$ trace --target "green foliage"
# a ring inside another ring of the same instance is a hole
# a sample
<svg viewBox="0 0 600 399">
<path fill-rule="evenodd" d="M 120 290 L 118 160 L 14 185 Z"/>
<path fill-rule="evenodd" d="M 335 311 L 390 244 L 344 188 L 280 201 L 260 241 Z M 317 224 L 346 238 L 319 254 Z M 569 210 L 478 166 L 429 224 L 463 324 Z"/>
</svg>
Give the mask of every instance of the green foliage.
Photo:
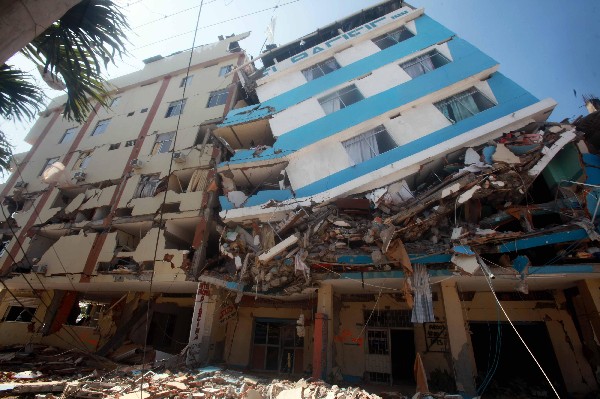
<svg viewBox="0 0 600 399">
<path fill-rule="evenodd" d="M 98 101 L 104 106 L 108 106 L 104 79 L 102 75 L 102 65 L 107 66 L 109 62 L 113 62 L 116 55 L 122 56 L 125 52 L 126 32 L 129 28 L 126 18 L 112 0 L 83 0 L 71 9 L 59 20 L 53 24 L 23 49 L 22 53 L 37 64 L 43 66 L 44 70 L 62 78 L 66 86 L 67 98 L 63 115 L 69 120 L 74 120 L 82 123 L 93 108 L 93 102 Z"/>
<path fill-rule="evenodd" d="M 0 67 L 0 116 L 6 119 L 19 121 L 33 119 L 43 104 L 45 97 L 44 93 L 36 86 L 30 82 L 31 76 L 19 70 L 5 64 Z"/>
<path fill-rule="evenodd" d="M 12 146 L 7 140 L 3 132 L 0 130 L 0 171 L 2 171 L 2 175 L 6 170 L 9 170 L 12 157 Z"/>
</svg>

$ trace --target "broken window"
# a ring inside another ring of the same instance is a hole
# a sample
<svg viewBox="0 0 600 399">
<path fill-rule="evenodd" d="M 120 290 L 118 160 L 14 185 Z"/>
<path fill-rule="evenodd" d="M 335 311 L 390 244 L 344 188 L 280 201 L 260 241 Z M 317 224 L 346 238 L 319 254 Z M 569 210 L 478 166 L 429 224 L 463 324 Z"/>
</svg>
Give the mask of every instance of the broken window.
<svg viewBox="0 0 600 399">
<path fill-rule="evenodd" d="M 159 174 L 153 174 L 151 175 L 142 175 L 139 182 L 134 194 L 134 198 L 143 198 L 150 197 L 154 196 L 155 191 L 160 183 Z"/>
<path fill-rule="evenodd" d="M 11 240 L 11 238 L 3 238 L 1 242 L 0 240 L 0 248 L 1 246 L 0 253 L 0 258 L 4 256 L 6 252 L 6 250 Z"/>
<path fill-rule="evenodd" d="M 181 99 L 183 100 L 173 101 L 175 102 L 170 102 L 166 113 L 165 118 L 170 118 L 168 117 L 176 116 L 182 114 L 186 103 L 186 99 Z"/>
<path fill-rule="evenodd" d="M 105 132 L 111 120 L 110 118 L 108 119 L 100 120 L 95 127 L 90 136 L 94 136 L 99 135 Z"/>
<path fill-rule="evenodd" d="M 221 67 L 219 73 L 219 77 L 224 76 L 233 70 L 233 65 L 226 65 L 228 66 Z"/>
<path fill-rule="evenodd" d="M 394 141 L 383 125 L 381 125 L 373 129 L 368 131 L 348 140 L 341 142 L 354 164 L 358 164 L 397 147 L 396 143 Z"/>
<path fill-rule="evenodd" d="M 379 48 L 383 50 L 398 43 L 408 39 L 414 37 L 414 34 L 404 26 L 401 27 L 383 35 L 373 39 L 373 41 Z"/>
<path fill-rule="evenodd" d="M 54 163 L 59 161 L 60 157 L 54 157 L 52 158 L 48 158 L 45 164 L 38 175 L 39 176 L 41 176 L 46 169 L 50 167 Z"/>
<path fill-rule="evenodd" d="M 59 142 L 59 144 L 66 143 L 72 141 L 73 137 L 74 137 L 76 132 L 78 128 L 77 127 L 73 127 L 66 130 Z"/>
<path fill-rule="evenodd" d="M 129 140 L 125 142 L 125 147 L 127 147 L 134 146 L 136 142 L 136 139 L 132 139 L 134 140 Z"/>
<path fill-rule="evenodd" d="M 365 99 L 356 86 L 353 84 L 321 98 L 318 100 L 326 114 L 330 114 L 334 112 L 349 106 L 363 99 Z"/>
<path fill-rule="evenodd" d="M 340 68 L 340 66 L 334 58 L 330 58 L 322 62 L 316 64 L 306 69 L 302 70 L 304 77 L 309 81 L 313 80 L 332 72 Z"/>
<path fill-rule="evenodd" d="M 118 149 L 120 147 L 120 143 L 115 143 L 117 144 L 111 144 L 109 147 L 109 151 Z"/>
<path fill-rule="evenodd" d="M 167 133 L 157 134 L 156 136 L 155 143 L 151 151 L 151 155 L 155 155 L 155 154 L 168 152 L 171 148 L 172 142 L 175 136 L 175 132 L 169 132 Z"/>
<path fill-rule="evenodd" d="M 89 152 L 82 152 L 72 168 L 74 170 L 87 168 L 88 165 L 91 160 L 91 156 L 92 152 L 88 151 Z"/>
<path fill-rule="evenodd" d="M 181 88 L 186 87 L 190 85 L 193 79 L 193 76 L 195 75 L 190 75 L 183 78 L 182 79 L 179 86 Z"/>
<path fill-rule="evenodd" d="M 449 63 L 451 61 L 436 50 L 432 51 L 416 57 L 399 65 L 400 67 L 413 78 L 417 77 L 433 70 Z"/>
<path fill-rule="evenodd" d="M 2 321 L 23 322 L 31 322 L 35 313 L 36 309 L 35 307 L 10 306 L 7 311 Z"/>
<path fill-rule="evenodd" d="M 215 91 L 210 93 L 209 98 L 207 104 L 207 108 L 225 104 L 227 99 L 229 90 L 227 89 L 222 89 L 224 90 Z"/>
<path fill-rule="evenodd" d="M 496 105 L 478 90 L 474 87 L 434 104 L 444 115 L 450 122 L 455 123 L 488 109 Z"/>
</svg>

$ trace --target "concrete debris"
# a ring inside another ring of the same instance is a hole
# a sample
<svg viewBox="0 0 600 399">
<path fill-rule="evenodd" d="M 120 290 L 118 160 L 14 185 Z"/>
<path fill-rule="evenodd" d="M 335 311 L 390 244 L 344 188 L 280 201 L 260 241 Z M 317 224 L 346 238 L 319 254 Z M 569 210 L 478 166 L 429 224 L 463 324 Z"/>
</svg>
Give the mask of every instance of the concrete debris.
<svg viewBox="0 0 600 399">
<path fill-rule="evenodd" d="M 586 202 L 586 190 L 574 185 L 566 199 L 558 197 L 554 202 L 537 205 L 524 199 L 533 195 L 530 191 L 537 176 L 547 168 L 562 148 L 583 137 L 571 125 L 547 123 L 527 126 L 521 130 L 504 134 L 494 141 L 447 156 L 442 164 L 427 175 L 419 175 L 349 198 L 340 198 L 330 203 L 298 208 L 278 222 L 263 223 L 254 219 L 222 226 L 221 256 L 210 261 L 204 273 L 212 281 L 234 281 L 240 292 L 273 295 L 290 295 L 318 285 L 319 278 L 341 272 L 388 271 L 397 269 L 409 276 L 413 273 L 411 263 L 431 256 L 441 256 L 450 271 L 457 266 L 459 273 L 470 274 L 481 273 L 477 264 L 467 256 L 454 253 L 453 248 L 458 241 L 473 248 L 474 252 L 497 257 L 503 252 L 503 245 L 516 240 L 566 232 L 576 229 L 581 220 L 591 216 L 585 207 L 573 208 L 572 197 L 577 197 L 580 204 Z M 532 212 L 541 215 L 554 214 L 565 222 L 560 226 L 540 218 L 534 224 Z M 564 218 L 566 207 L 574 217 Z M 559 157 L 552 168 L 561 168 Z"/>
</svg>

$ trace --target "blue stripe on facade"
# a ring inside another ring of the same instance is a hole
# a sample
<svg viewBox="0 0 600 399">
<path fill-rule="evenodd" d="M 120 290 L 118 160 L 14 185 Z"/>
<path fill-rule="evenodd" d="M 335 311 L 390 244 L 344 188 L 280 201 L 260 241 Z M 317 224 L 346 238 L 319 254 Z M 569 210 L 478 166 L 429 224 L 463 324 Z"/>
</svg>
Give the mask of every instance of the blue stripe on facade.
<svg viewBox="0 0 600 399">
<path fill-rule="evenodd" d="M 423 151 L 435 145 L 453 138 L 531 105 L 538 101 L 535 97 L 501 74 L 496 73 L 487 81 L 498 101 L 498 105 L 471 117 L 439 130 L 359 164 L 345 169 L 296 190 L 296 197 L 306 197 L 326 191 L 364 175 Z"/>
<path fill-rule="evenodd" d="M 430 18 L 424 15 L 415 20 L 417 35 L 409 39 L 350 64 L 331 73 L 309 82 L 259 104 L 233 110 L 229 112 L 220 127 L 230 126 L 263 118 L 275 113 L 280 112 L 287 108 L 344 83 L 364 75 L 378 68 L 452 37 L 454 33 Z M 315 63 L 306 62 L 306 68 Z"/>
<path fill-rule="evenodd" d="M 575 230 L 552 233 L 533 237 L 520 239 L 500 245 L 498 248 L 500 253 L 516 252 L 525 249 L 554 244 L 559 243 L 571 242 L 577 240 L 586 239 L 589 237 L 585 229 L 576 229 Z"/>
</svg>

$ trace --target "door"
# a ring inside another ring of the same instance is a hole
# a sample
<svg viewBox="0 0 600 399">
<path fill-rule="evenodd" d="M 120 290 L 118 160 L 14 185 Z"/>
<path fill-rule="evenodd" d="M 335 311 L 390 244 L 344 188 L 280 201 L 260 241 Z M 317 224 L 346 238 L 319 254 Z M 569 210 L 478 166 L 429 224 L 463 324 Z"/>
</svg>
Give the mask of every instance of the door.
<svg viewBox="0 0 600 399">
<path fill-rule="evenodd" d="M 413 369 L 415 357 L 414 330 L 412 329 L 390 329 L 391 341 L 391 360 L 392 378 L 394 384 L 405 383 L 411 384 L 415 382 L 414 377 Z"/>
</svg>

